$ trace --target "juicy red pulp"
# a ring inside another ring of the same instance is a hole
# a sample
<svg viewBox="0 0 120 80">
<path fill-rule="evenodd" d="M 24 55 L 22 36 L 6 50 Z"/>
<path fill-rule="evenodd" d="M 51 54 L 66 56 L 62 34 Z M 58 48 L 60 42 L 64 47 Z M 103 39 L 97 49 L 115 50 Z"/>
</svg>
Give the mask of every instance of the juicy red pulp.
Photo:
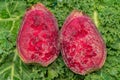
<svg viewBox="0 0 120 80">
<path fill-rule="evenodd" d="M 53 18 L 45 12 L 43 11 L 38 10 L 34 10 L 30 12 L 25 16 L 25 20 L 22 27 L 23 27 L 21 32 L 20 35 L 19 43 L 20 49 L 22 53 L 21 53 L 24 57 L 26 59 L 31 62 L 37 62 L 37 63 L 42 62 L 44 62 L 42 63 L 47 62 L 53 58 L 53 57 L 58 55 L 58 32 L 57 27 L 54 22 Z"/>
<path fill-rule="evenodd" d="M 62 42 L 61 40 L 62 44 L 63 56 L 68 67 L 74 71 L 74 72 L 84 74 L 85 72 L 86 71 L 93 68 L 93 69 L 98 66 L 101 61 L 102 57 L 102 53 L 104 53 L 102 49 L 103 46 L 101 45 L 101 41 L 96 32 L 97 31 L 93 29 L 94 27 L 94 25 L 90 23 L 91 21 L 87 18 L 83 17 L 79 17 L 77 18 L 76 18 L 72 20 L 66 25 L 63 28 L 61 34 L 62 32 Z"/>
</svg>

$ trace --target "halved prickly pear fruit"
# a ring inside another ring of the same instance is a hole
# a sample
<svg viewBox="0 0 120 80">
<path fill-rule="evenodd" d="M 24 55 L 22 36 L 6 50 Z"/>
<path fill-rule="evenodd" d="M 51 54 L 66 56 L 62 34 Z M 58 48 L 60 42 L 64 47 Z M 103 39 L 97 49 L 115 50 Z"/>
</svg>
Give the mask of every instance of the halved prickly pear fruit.
<svg viewBox="0 0 120 80">
<path fill-rule="evenodd" d="M 106 48 L 103 40 L 95 25 L 92 20 L 88 16 L 84 14 L 80 11 L 74 10 L 68 17 L 65 22 L 63 26 L 62 27 L 60 35 L 60 41 L 62 50 L 61 50 L 64 61 L 67 66 L 68 67 L 74 72 L 78 74 L 84 75 L 88 73 L 96 70 L 101 68 L 103 65 L 105 61 L 106 57 Z"/>
<path fill-rule="evenodd" d="M 23 61 L 23 62 L 28 63 L 38 63 L 42 65 L 43 66 L 47 66 L 51 63 L 58 57 L 59 51 L 59 45 L 58 41 L 59 31 L 56 19 L 52 13 L 42 4 L 40 3 L 36 3 L 38 4 L 33 5 L 31 8 L 26 11 L 24 18 L 22 22 L 21 28 L 20 28 L 17 40 L 17 47 L 20 57 Z"/>
</svg>

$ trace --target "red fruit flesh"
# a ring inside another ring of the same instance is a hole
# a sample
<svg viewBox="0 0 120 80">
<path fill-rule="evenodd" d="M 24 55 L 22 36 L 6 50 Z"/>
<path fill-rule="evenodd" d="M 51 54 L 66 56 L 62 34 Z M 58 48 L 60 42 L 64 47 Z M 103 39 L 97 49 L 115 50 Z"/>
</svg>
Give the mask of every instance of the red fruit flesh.
<svg viewBox="0 0 120 80">
<path fill-rule="evenodd" d="M 58 57 L 59 51 L 58 34 L 58 27 L 57 22 L 55 18 L 51 12 L 46 8 L 45 7 L 45 6 L 40 3 L 39 3 L 35 5 L 30 8 L 25 14 L 20 30 L 18 35 L 17 44 L 17 48 L 19 52 L 20 58 L 26 63 L 38 63 L 42 65 L 43 66 L 47 66 L 51 63 Z"/>
<path fill-rule="evenodd" d="M 106 57 L 106 48 L 103 40 L 100 34 L 95 26 L 95 25 L 89 17 L 81 12 L 77 11 L 73 11 L 68 17 L 65 22 L 61 30 L 60 39 L 61 46 L 62 50 L 62 54 L 64 61 L 67 66 L 68 67 L 74 72 L 78 74 L 84 75 L 97 69 L 100 69 L 103 65 L 105 61 Z"/>
</svg>

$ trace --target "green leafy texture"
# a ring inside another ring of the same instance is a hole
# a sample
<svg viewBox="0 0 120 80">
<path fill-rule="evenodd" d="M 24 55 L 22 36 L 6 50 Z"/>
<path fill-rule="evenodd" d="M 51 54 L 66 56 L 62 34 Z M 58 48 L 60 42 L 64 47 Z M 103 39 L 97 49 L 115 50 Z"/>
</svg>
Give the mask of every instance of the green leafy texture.
<svg viewBox="0 0 120 80">
<path fill-rule="evenodd" d="M 0 0 L 0 80 L 119 80 L 120 78 L 120 4 L 119 6 L 120 2 L 119 0 L 14 0 L 16 1 L 10 0 Z M 24 14 L 26 9 L 37 2 L 39 2 L 43 3 L 46 7 L 50 9 L 50 10 L 56 17 L 58 21 L 59 27 L 60 28 L 61 28 L 65 19 L 70 13 L 73 9 L 76 9 L 81 10 L 86 13 L 92 18 L 103 37 L 105 41 L 107 48 L 107 58 L 104 66 L 99 70 L 84 76 L 79 75 L 75 74 L 66 67 L 62 59 L 61 55 L 59 56 L 57 60 L 47 67 L 43 67 L 39 65 L 26 64 L 21 61 L 18 55 L 16 48 L 16 40 L 19 28 Z"/>
</svg>

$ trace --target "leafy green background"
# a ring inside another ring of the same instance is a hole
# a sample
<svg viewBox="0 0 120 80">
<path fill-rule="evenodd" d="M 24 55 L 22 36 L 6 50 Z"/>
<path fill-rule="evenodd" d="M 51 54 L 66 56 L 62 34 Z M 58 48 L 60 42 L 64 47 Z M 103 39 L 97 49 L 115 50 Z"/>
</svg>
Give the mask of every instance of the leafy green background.
<svg viewBox="0 0 120 80">
<path fill-rule="evenodd" d="M 0 80 L 120 80 L 120 0 L 0 0 Z M 19 30 L 21 21 L 26 9 L 33 4 L 38 3 L 36 2 L 40 2 L 43 3 L 46 7 L 50 9 L 51 12 L 55 15 L 58 20 L 59 26 L 60 29 L 65 19 L 72 10 L 76 9 L 84 11 L 86 13 L 93 19 L 102 35 L 106 43 L 107 49 L 107 59 L 104 66 L 99 70 L 84 76 L 79 75 L 75 74 L 66 67 L 62 59 L 61 54 L 60 54 L 59 58 L 46 68 L 39 65 L 28 65 L 23 63 L 20 59 L 17 52 L 16 47 L 16 39 L 18 31 Z"/>
</svg>

